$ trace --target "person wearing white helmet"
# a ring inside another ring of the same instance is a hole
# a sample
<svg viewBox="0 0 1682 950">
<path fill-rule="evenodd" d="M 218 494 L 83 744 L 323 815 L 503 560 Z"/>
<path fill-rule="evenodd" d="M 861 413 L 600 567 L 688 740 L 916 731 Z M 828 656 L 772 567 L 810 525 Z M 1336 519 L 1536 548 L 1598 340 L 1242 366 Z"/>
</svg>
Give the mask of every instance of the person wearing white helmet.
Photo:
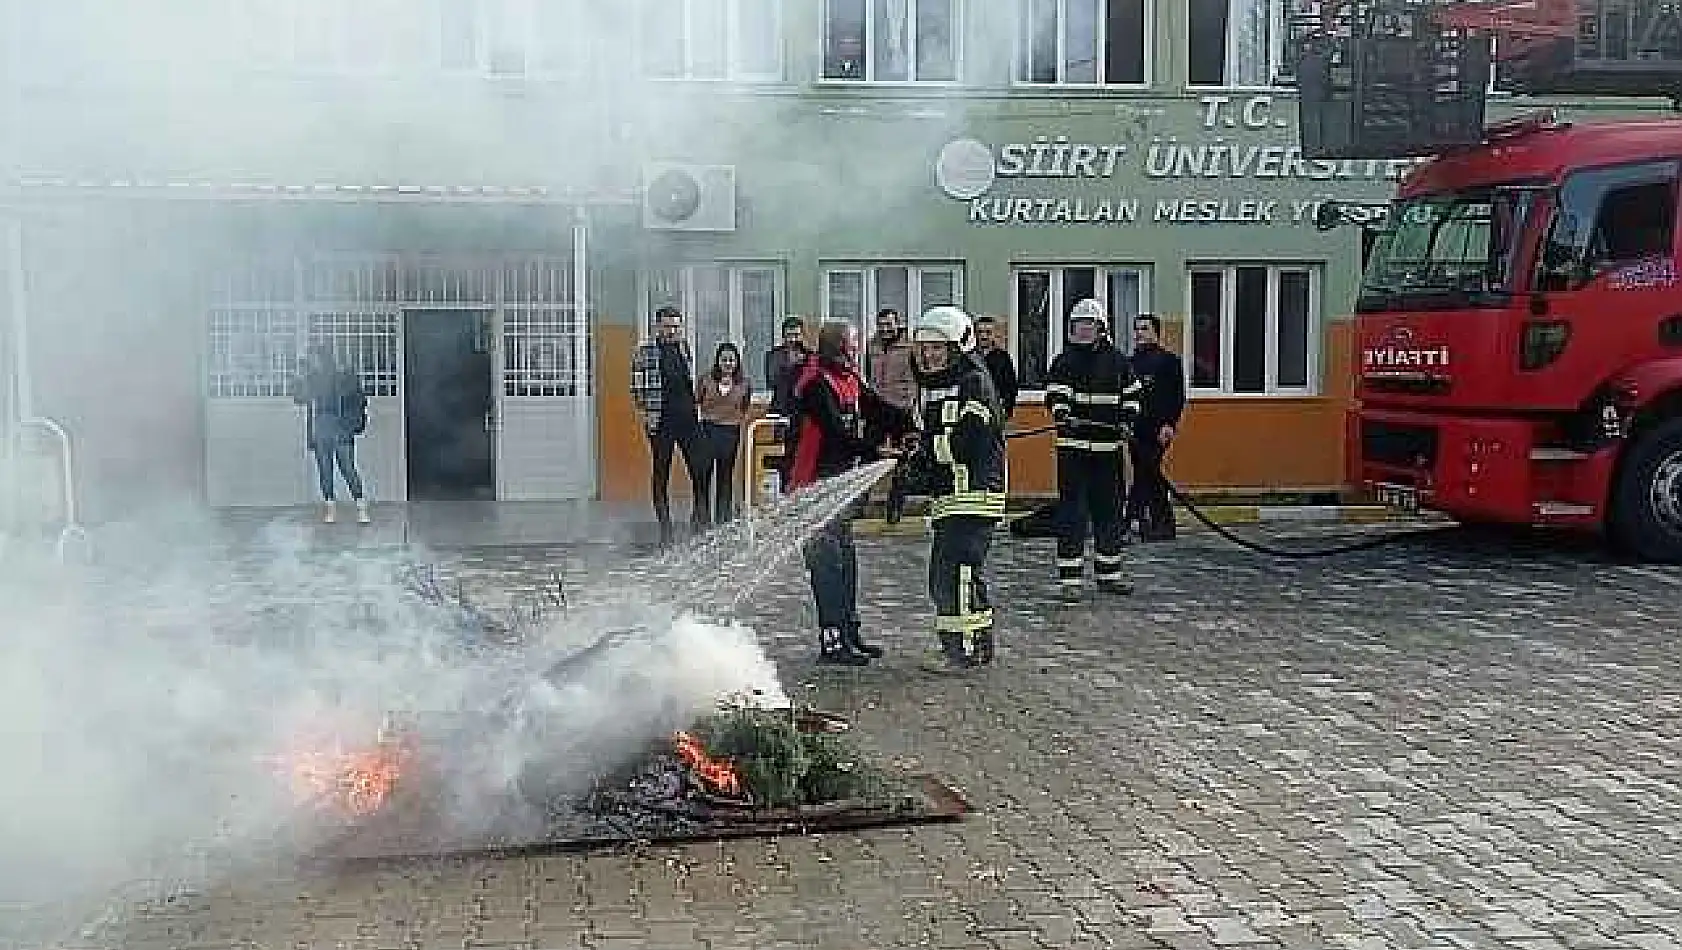
<svg viewBox="0 0 1682 950">
<path fill-rule="evenodd" d="M 1143 388 L 1133 372 L 1128 356 L 1115 347 L 1106 334 L 1107 316 L 1100 302 L 1087 297 L 1074 305 L 1068 319 L 1069 344 L 1053 361 L 1047 375 L 1045 401 L 1057 426 L 1056 448 L 1059 501 L 1057 521 L 1057 574 L 1065 591 L 1078 591 L 1083 582 L 1086 539 L 1089 523 L 1094 543 L 1094 574 L 1100 591 L 1124 595 L 1133 591 L 1123 576 L 1124 525 L 1121 515 L 1121 455 L 1131 427 L 1140 413 Z"/>
<path fill-rule="evenodd" d="M 934 535 L 930 553 L 929 592 L 935 606 L 935 628 L 947 666 L 961 670 L 993 662 L 995 647 L 993 615 L 983 574 L 992 536 L 1005 514 L 1007 478 L 1004 432 L 1005 415 L 986 365 L 977 357 L 973 321 L 958 307 L 940 306 L 925 311 L 914 323 L 912 335 L 923 426 L 910 482 L 931 498 L 930 519 Z"/>
</svg>

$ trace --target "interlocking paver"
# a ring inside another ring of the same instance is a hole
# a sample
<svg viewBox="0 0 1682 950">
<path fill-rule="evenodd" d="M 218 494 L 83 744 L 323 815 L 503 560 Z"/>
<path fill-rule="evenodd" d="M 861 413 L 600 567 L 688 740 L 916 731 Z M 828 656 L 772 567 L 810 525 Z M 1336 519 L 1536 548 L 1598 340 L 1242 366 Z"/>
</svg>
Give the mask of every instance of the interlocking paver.
<svg viewBox="0 0 1682 950">
<path fill-rule="evenodd" d="M 1571 547 L 1506 548 L 1448 540 L 1317 562 L 1260 561 L 1203 536 L 1131 552 L 1141 594 L 1130 600 L 1061 602 L 1052 588 L 1049 543 L 1000 540 L 992 573 L 1003 635 L 998 666 L 961 679 L 924 674 L 923 542 L 861 539 L 864 621 L 892 651 L 879 668 L 839 673 L 812 668 L 809 591 L 791 564 L 743 609 L 797 696 L 851 716 L 857 737 L 880 755 L 944 774 L 974 796 L 982 813 L 961 826 L 663 848 L 600 856 L 546 856 L 360 872 L 306 884 L 300 901 L 275 882 L 235 881 L 193 904 L 134 913 L 114 938 L 133 950 L 209 946 L 488 947 L 559 948 L 1163 948 L 1660 950 L 1682 941 L 1681 704 L 1670 698 L 1682 671 L 1678 570 L 1608 564 Z M 574 579 L 592 570 L 579 551 L 501 550 L 446 556 L 440 571 L 483 599 L 543 589 L 556 562 Z M 597 571 L 610 582 L 660 586 L 642 567 Z"/>
</svg>

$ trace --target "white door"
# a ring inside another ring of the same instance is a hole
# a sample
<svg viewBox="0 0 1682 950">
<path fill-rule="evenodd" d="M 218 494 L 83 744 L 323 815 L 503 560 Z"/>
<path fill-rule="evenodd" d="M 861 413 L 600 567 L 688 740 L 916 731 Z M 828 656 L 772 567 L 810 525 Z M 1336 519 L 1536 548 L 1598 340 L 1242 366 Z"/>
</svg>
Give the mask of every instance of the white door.
<svg viewBox="0 0 1682 950">
<path fill-rule="evenodd" d="M 592 374 L 593 336 L 587 299 L 586 260 L 586 226 L 581 222 L 573 229 L 573 249 L 569 257 L 522 261 L 518 267 L 505 268 L 499 312 L 499 371 L 496 429 L 498 498 L 516 501 L 589 499 L 596 495 L 595 409 Z"/>
</svg>

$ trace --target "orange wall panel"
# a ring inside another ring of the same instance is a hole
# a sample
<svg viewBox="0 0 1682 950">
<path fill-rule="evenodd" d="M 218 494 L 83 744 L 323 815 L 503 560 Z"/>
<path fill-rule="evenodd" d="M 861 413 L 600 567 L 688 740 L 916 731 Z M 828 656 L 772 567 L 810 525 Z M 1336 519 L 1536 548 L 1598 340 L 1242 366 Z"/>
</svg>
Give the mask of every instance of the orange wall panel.
<svg viewBox="0 0 1682 950">
<path fill-rule="evenodd" d="M 1337 321 L 1325 326 L 1324 396 L 1295 399 L 1251 398 L 1207 398 L 1194 400 L 1188 408 L 1179 437 L 1169 457 L 1168 474 L 1183 487 L 1197 489 L 1328 489 L 1344 485 L 1345 414 L 1349 401 L 1352 324 Z M 629 364 L 637 333 L 630 327 L 599 326 L 597 330 L 600 482 L 602 499 L 615 502 L 648 502 L 649 452 L 629 397 Z M 1052 437 L 1048 434 L 1010 441 L 1010 488 L 1013 495 L 1046 496 L 1056 492 L 1055 459 Z M 1012 420 L 1012 428 L 1025 429 L 1048 424 L 1049 417 L 1040 405 L 1021 405 Z M 672 498 L 687 498 L 688 488 L 680 458 L 673 465 Z M 1178 346 L 1180 324 L 1165 325 L 1169 345 Z"/>
</svg>

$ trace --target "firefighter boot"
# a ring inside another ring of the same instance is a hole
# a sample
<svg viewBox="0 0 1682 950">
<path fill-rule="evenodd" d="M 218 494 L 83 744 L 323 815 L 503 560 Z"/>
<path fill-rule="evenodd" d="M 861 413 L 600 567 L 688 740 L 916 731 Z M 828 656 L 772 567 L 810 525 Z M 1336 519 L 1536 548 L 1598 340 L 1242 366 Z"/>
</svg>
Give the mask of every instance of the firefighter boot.
<svg viewBox="0 0 1682 950">
<path fill-rule="evenodd" d="M 976 664 L 966 647 L 964 634 L 958 633 L 941 632 L 938 636 L 941 645 L 941 649 L 947 668 L 953 670 L 965 670 L 973 668 Z"/>
<path fill-rule="evenodd" d="M 844 629 L 844 643 L 852 651 L 860 654 L 870 659 L 881 659 L 886 653 L 881 646 L 865 642 L 862 638 L 859 625 L 855 623 L 850 625 Z"/>
<path fill-rule="evenodd" d="M 995 634 L 990 626 L 974 632 L 973 647 L 973 655 L 978 665 L 987 665 L 993 662 L 995 655 Z"/>
<path fill-rule="evenodd" d="M 841 629 L 831 627 L 821 630 L 819 639 L 820 651 L 818 660 L 819 664 L 857 667 L 866 666 L 871 658 L 852 649 L 847 637 Z"/>
</svg>

